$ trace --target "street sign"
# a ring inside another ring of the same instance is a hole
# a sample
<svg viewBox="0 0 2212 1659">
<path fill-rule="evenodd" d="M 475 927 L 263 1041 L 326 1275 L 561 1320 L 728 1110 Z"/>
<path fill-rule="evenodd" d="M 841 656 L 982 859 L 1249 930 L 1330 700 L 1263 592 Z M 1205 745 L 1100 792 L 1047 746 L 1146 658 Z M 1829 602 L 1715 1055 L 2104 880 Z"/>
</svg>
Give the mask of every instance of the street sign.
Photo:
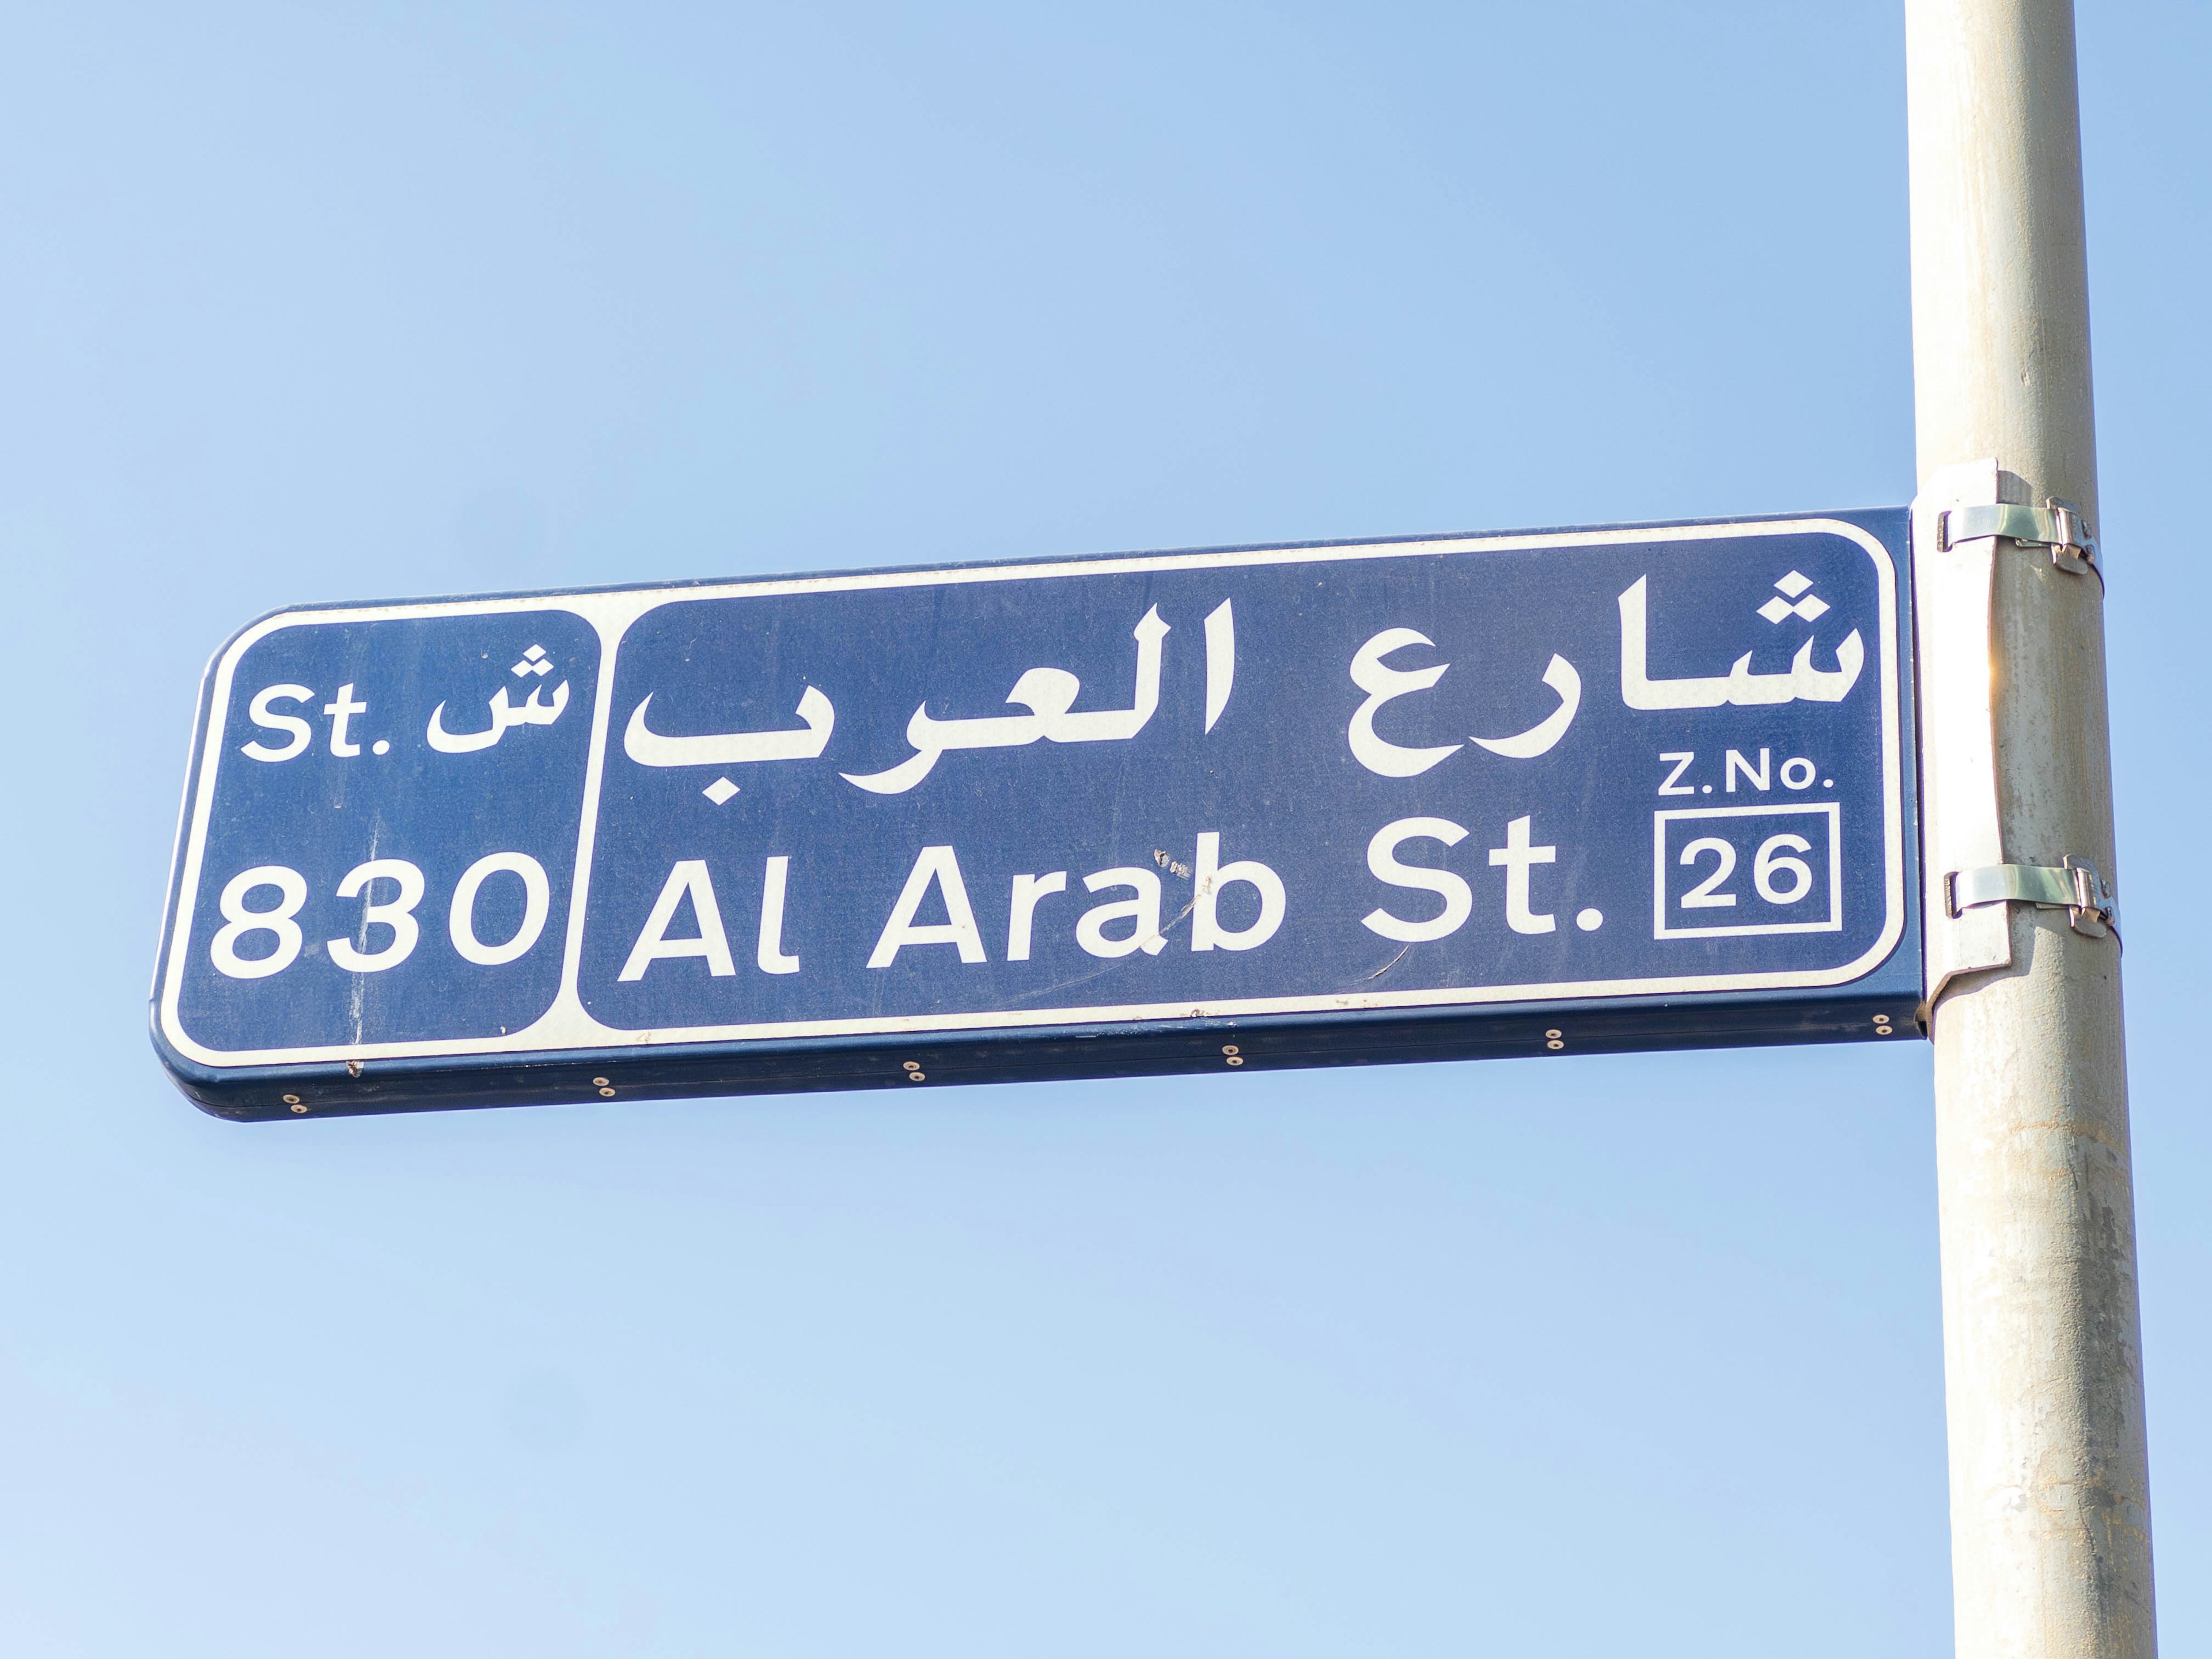
<svg viewBox="0 0 2212 1659">
<path fill-rule="evenodd" d="M 154 998 L 155 1046 L 191 1099 L 232 1117 L 1887 1037 L 1911 1032 L 1921 987 L 1905 513 L 1887 510 L 1747 521 L 1189 551 L 284 611 L 251 624 L 217 653 L 204 684 Z"/>
</svg>

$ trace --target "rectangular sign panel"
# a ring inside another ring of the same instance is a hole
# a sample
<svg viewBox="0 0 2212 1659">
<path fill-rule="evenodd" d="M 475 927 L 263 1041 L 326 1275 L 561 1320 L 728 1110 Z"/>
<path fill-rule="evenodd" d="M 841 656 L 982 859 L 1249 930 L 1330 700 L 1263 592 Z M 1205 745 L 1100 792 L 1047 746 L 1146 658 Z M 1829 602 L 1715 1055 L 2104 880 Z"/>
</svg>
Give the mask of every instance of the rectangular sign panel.
<svg viewBox="0 0 2212 1659">
<path fill-rule="evenodd" d="M 1920 993 L 1905 514 L 1900 509 L 1796 519 L 1156 554 L 281 611 L 246 628 L 216 656 L 204 686 L 154 1000 L 156 1048 L 191 1098 L 230 1116 L 1861 1038 L 1909 1033 Z"/>
</svg>

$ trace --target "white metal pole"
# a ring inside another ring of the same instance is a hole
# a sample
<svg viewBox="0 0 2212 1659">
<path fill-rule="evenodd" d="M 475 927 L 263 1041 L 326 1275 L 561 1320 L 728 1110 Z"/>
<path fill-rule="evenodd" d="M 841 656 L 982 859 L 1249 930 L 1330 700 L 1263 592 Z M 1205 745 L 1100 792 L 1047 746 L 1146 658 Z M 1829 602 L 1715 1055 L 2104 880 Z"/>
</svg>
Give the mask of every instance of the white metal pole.
<svg viewBox="0 0 2212 1659">
<path fill-rule="evenodd" d="M 2147 1659 L 2156 1650 L 2118 939 L 2077 931 L 2067 910 L 2007 902 L 1985 910 L 1984 955 L 1949 935 L 1955 975 L 1932 988 L 1956 1650 L 1963 1659 Z M 1906 0 L 1916 412 L 1922 499 L 1915 543 L 1932 545 L 1923 524 L 1946 500 L 2078 503 L 2094 525 L 2097 508 L 2074 26 L 2071 0 Z M 1925 732 L 1978 726 L 1986 758 L 1978 775 L 2003 865 L 2093 864 L 2115 887 L 2102 618 L 2103 574 L 2063 567 L 2049 549 L 1992 538 L 1983 544 L 1982 586 L 1923 586 L 1923 659 L 1949 651 L 1973 672 L 1926 685 Z M 1930 806 L 1954 821 L 1929 826 L 1931 895 L 1941 891 L 1936 852 L 1976 833 L 1956 822 L 1969 795 L 1955 757 Z M 1945 927 L 1966 928 L 1931 905 L 1931 961 Z M 1956 488 L 1978 463 L 1994 495 Z"/>
</svg>

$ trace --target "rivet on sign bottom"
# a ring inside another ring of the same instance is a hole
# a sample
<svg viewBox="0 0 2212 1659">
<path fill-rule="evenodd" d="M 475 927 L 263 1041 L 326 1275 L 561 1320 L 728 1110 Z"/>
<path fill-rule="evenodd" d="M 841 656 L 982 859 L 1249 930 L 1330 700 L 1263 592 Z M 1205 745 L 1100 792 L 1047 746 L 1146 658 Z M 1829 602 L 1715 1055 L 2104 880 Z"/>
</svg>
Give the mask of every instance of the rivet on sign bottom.
<svg viewBox="0 0 2212 1659">
<path fill-rule="evenodd" d="M 301 1103 L 301 1097 L 295 1094 L 286 1093 L 282 1097 L 283 1101 L 289 1105 L 297 1106 Z"/>
<path fill-rule="evenodd" d="M 309 1109 L 304 1103 L 301 1103 L 295 1101 L 289 1107 L 292 1113 L 301 1115 L 306 1114 Z"/>
<path fill-rule="evenodd" d="M 595 1077 L 591 1080 L 594 1087 L 605 1088 L 610 1085 L 611 1079 L 605 1077 Z"/>
<path fill-rule="evenodd" d="M 905 1073 L 907 1079 L 911 1082 L 921 1083 L 926 1081 L 926 1074 L 919 1070 Z"/>
<path fill-rule="evenodd" d="M 599 1095 L 605 1097 L 614 1097 L 617 1092 L 613 1087 L 608 1086 L 604 1086 L 599 1089 Z"/>
<path fill-rule="evenodd" d="M 1226 1058 L 1225 1063 L 1230 1066 L 1233 1067 L 1241 1066 L 1244 1062 L 1241 1056 L 1231 1055 Z"/>
<path fill-rule="evenodd" d="M 1240 1052 L 1239 1045 L 1231 1044 L 1223 1046 L 1221 1052 L 1227 1056 L 1237 1056 Z"/>
<path fill-rule="evenodd" d="M 1563 1050 L 1565 1046 L 1562 1041 L 1555 1039 L 1547 1041 L 1547 1047 L 1548 1050 L 1556 1051 Z"/>
<path fill-rule="evenodd" d="M 908 1072 L 920 1071 L 921 1067 L 918 1062 L 909 1060 L 902 1062 L 903 1069 Z"/>
</svg>

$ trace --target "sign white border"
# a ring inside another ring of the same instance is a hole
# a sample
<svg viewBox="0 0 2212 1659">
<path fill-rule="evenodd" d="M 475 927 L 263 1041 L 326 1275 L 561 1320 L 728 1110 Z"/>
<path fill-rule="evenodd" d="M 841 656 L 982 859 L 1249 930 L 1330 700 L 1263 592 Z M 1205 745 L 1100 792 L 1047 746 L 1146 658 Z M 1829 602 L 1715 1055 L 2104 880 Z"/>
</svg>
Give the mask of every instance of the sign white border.
<svg viewBox="0 0 2212 1659">
<path fill-rule="evenodd" d="M 182 1057 L 219 1068 L 386 1059 L 535 1053 L 836 1036 L 971 1031 L 1735 991 L 1811 989 L 1848 983 L 1881 964 L 1904 933 L 1903 766 L 1899 731 L 1898 585 L 1894 558 L 1873 533 L 1838 519 L 1806 519 L 1459 538 L 1356 544 L 1132 555 L 1042 562 L 784 578 L 679 586 L 286 611 L 244 629 L 214 661 L 198 775 L 189 800 L 190 825 L 162 937 L 160 1032 Z M 1851 963 L 1827 970 L 1717 975 L 1016 1011 L 997 1010 L 911 1017 L 779 1022 L 632 1030 L 604 1025 L 584 1009 L 576 990 L 619 642 L 635 619 L 663 605 L 728 598 L 975 584 L 1137 573 L 1651 544 L 1664 544 L 1808 533 L 1834 535 L 1860 548 L 1872 562 L 1878 586 L 1885 921 L 1875 944 Z M 236 666 L 252 645 L 283 628 L 450 616 L 482 616 L 546 611 L 575 613 L 596 627 L 603 647 L 560 988 L 547 1012 L 531 1026 L 496 1037 L 245 1050 L 211 1049 L 185 1031 L 179 1012 L 183 977 Z"/>
</svg>

